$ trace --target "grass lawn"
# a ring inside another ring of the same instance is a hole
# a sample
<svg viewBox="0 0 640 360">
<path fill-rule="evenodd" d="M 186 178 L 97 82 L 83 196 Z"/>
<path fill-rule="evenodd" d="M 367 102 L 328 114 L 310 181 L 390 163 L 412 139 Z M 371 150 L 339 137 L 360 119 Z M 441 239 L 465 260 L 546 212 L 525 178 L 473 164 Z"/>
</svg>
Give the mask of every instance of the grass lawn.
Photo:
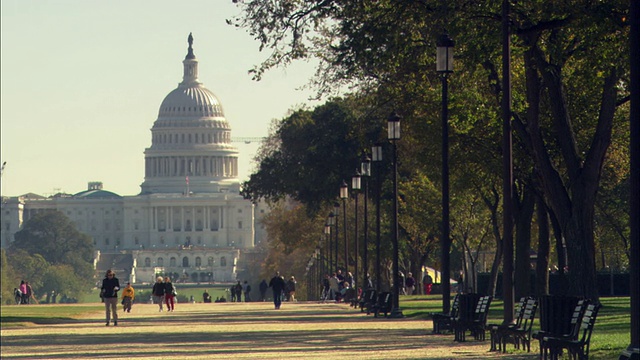
<svg viewBox="0 0 640 360">
<path fill-rule="evenodd" d="M 605 297 L 600 299 L 603 306 L 600 310 L 592 336 L 590 350 L 590 359 L 600 359 L 604 360 L 617 359 L 620 354 L 630 343 L 630 297 Z M 427 319 L 430 312 L 442 312 L 442 299 L 440 295 L 432 295 L 430 296 L 401 296 L 401 306 L 405 316 L 414 318 Z M 488 323 L 501 323 L 503 315 L 503 300 L 494 300 L 491 305 L 488 319 Z M 533 331 L 539 330 L 540 326 L 538 319 L 533 324 Z M 534 340 L 535 350 L 538 351 L 537 341 Z M 508 345 L 508 349 L 512 349 L 513 345 Z"/>
</svg>

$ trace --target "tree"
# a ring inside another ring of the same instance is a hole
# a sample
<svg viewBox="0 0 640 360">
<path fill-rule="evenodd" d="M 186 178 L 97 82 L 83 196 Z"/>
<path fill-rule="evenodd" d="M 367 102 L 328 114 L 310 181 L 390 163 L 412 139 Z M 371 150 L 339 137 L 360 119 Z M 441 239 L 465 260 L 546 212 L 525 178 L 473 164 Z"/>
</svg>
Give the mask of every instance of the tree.
<svg viewBox="0 0 640 360">
<path fill-rule="evenodd" d="M 516 38 L 511 51 L 517 65 L 514 69 L 514 110 L 515 124 L 524 143 L 529 143 L 530 155 L 541 179 L 541 188 L 567 242 L 569 258 L 569 294 L 597 298 L 595 270 L 594 208 L 603 167 L 611 139 L 613 121 L 627 118 L 618 110 L 625 102 L 628 76 L 626 15 L 629 3 L 612 0 L 595 2 L 567 1 L 561 4 L 548 0 L 513 3 L 511 26 Z M 486 82 L 465 82 L 458 92 L 468 94 L 490 86 L 500 96 L 499 79 L 489 69 L 499 64 L 499 42 L 500 2 L 452 1 L 445 8 L 440 1 L 356 1 L 346 0 L 293 2 L 286 0 L 266 2 L 258 0 L 238 1 L 245 14 L 233 23 L 246 29 L 261 43 L 261 49 L 272 50 L 266 60 L 254 70 L 258 77 L 269 68 L 286 65 L 295 60 L 316 56 L 321 61 L 315 82 L 321 94 L 351 83 L 356 89 L 376 92 L 380 103 L 386 101 L 404 109 L 408 126 L 418 130 L 417 137 L 433 132 L 433 127 L 421 125 L 433 109 L 435 74 L 430 69 L 434 59 L 436 36 L 446 28 L 457 41 L 456 53 L 466 73 L 485 72 Z M 461 113 L 452 108 L 452 120 Z M 479 117 L 471 114 L 468 120 L 475 121 Z M 451 78 L 454 89 L 457 75 Z M 466 106 L 474 111 L 482 108 Z"/>
<path fill-rule="evenodd" d="M 69 218 L 59 211 L 49 211 L 37 214 L 32 218 L 25 222 L 23 229 L 15 234 L 15 240 L 11 245 L 8 252 L 10 262 L 18 274 L 22 276 L 31 283 L 37 293 L 57 282 L 68 285 L 55 289 L 58 292 L 66 291 L 70 294 L 89 290 L 93 280 L 93 244 L 89 236 L 79 232 Z M 50 277 L 54 275 L 59 278 L 55 283 Z"/>
<path fill-rule="evenodd" d="M 13 289 L 16 288 L 19 283 L 19 277 L 15 273 L 8 260 L 7 254 L 5 249 L 0 249 L 0 263 L 1 271 L 0 269 L 1 283 L 1 294 L 4 304 L 9 304 L 13 303 L 14 296 Z"/>
</svg>

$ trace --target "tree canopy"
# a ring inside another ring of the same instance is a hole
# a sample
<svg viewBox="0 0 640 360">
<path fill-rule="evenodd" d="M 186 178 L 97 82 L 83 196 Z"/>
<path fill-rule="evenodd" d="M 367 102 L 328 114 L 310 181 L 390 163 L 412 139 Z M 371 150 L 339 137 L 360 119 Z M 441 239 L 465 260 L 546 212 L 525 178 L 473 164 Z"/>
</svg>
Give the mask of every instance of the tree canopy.
<svg viewBox="0 0 640 360">
<path fill-rule="evenodd" d="M 456 41 L 456 72 L 450 77 L 451 87 L 450 111 L 453 195 L 461 197 L 472 194 L 483 179 L 495 179 L 501 153 L 499 145 L 499 101 L 503 93 L 500 82 L 502 1 L 322 0 L 304 2 L 287 0 L 274 1 L 246 0 L 237 2 L 244 13 L 229 22 L 246 29 L 267 53 L 266 59 L 253 70 L 256 77 L 273 67 L 287 65 L 293 61 L 312 57 L 321 61 L 314 82 L 320 95 L 341 89 L 348 85 L 377 109 L 398 109 L 403 117 L 403 139 L 399 142 L 402 182 L 413 181 L 410 169 L 417 168 L 436 182 L 439 162 L 438 144 L 439 80 L 435 70 L 435 39 L 446 30 Z M 617 125 L 628 117 L 628 46 L 627 1 L 607 0 L 596 2 L 573 0 L 559 3 L 549 0 L 511 3 L 509 23 L 512 35 L 511 59 L 513 67 L 513 118 L 516 136 L 515 172 L 521 191 L 540 193 L 558 225 L 557 230 L 566 241 L 568 252 L 568 294 L 597 298 L 594 226 L 595 210 L 602 176 L 614 174 L 604 170 L 606 162 L 624 163 L 625 152 L 610 151 L 610 145 L 619 150 L 628 135 Z M 607 189 L 615 189 L 627 178 L 626 171 L 606 180 Z M 519 226 L 524 238 L 532 220 L 527 210 Z M 344 162 L 354 163 L 345 153 L 333 153 L 329 147 L 324 157 L 341 156 Z M 344 123 L 363 122 L 366 118 L 341 116 Z M 456 227 L 463 230 L 462 218 L 451 219 Z M 264 163 L 265 169 L 276 169 L 273 163 Z M 598 214 L 613 213 L 611 208 Z M 344 166 L 336 162 L 334 168 Z"/>
</svg>

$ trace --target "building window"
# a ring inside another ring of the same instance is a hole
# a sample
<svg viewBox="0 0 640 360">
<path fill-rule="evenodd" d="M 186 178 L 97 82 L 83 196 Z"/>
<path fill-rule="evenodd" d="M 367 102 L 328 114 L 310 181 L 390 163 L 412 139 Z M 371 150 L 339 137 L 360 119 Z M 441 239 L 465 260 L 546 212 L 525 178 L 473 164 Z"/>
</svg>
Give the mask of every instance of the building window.
<svg viewBox="0 0 640 360">
<path fill-rule="evenodd" d="M 238 209 L 238 213 L 242 213 L 242 209 Z"/>
<path fill-rule="evenodd" d="M 212 257 L 208 257 L 208 266 L 213 267 L 214 265 L 214 258 Z"/>
<path fill-rule="evenodd" d="M 139 245 L 139 238 L 137 237 L 134 238 L 134 243 L 135 245 Z"/>
<path fill-rule="evenodd" d="M 105 245 L 109 245 L 110 243 L 110 242 L 109 238 L 105 238 Z"/>
<path fill-rule="evenodd" d="M 196 257 L 195 260 L 195 266 L 198 267 L 202 265 L 201 263 L 201 259 L 200 257 Z"/>
<path fill-rule="evenodd" d="M 243 222 L 242 221 L 238 221 L 238 229 L 242 229 L 243 225 Z"/>
<path fill-rule="evenodd" d="M 162 257 L 158 257 L 157 262 L 157 266 L 159 267 L 163 267 L 164 265 L 164 259 Z"/>
<path fill-rule="evenodd" d="M 145 262 L 145 267 L 151 267 L 151 260 L 148 256 L 146 259 L 145 257 L 144 264 Z"/>
<path fill-rule="evenodd" d="M 175 257 L 171 257 L 170 260 L 170 267 L 175 267 L 176 265 L 176 259 Z"/>
<path fill-rule="evenodd" d="M 188 257 L 184 256 L 186 257 L 183 257 L 182 262 L 182 267 L 189 267 L 189 261 Z"/>
<path fill-rule="evenodd" d="M 227 264 L 226 257 L 222 256 L 220 259 L 220 266 L 222 267 L 226 267 L 226 262 Z"/>
</svg>

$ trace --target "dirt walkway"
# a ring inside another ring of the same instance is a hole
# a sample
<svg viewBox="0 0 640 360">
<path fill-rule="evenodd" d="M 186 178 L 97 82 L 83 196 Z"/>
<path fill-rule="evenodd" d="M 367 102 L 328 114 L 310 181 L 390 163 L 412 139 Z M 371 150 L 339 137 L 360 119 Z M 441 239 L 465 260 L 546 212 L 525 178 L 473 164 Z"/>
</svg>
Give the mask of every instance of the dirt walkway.
<svg viewBox="0 0 640 360">
<path fill-rule="evenodd" d="M 375 318 L 341 304 L 285 303 L 280 310 L 274 310 L 271 303 L 224 303 L 220 304 L 178 304 L 174 313 L 158 312 L 157 305 L 139 304 L 134 306 L 132 313 L 120 314 L 119 326 L 105 326 L 104 313 L 96 313 L 86 318 L 45 325 L 35 324 L 18 328 L 4 328 L 0 331 L 2 359 L 85 359 L 108 358 L 165 359 L 357 359 L 536 359 L 537 355 L 518 352 L 505 355 L 488 351 L 489 342 L 470 341 L 462 344 L 452 341 L 452 335 L 431 335 L 431 321 Z M 65 305 L 41 305 L 53 307 Z"/>
</svg>

